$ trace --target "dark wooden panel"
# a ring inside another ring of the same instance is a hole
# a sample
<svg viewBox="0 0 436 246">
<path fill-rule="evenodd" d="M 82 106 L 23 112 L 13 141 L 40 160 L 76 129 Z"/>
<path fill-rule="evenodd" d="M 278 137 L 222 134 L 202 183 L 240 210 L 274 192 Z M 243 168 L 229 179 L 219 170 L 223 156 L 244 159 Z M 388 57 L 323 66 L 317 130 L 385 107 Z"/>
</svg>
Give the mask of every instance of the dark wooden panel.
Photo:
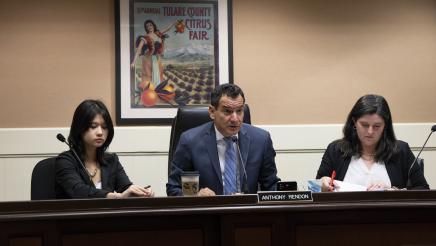
<svg viewBox="0 0 436 246">
<path fill-rule="evenodd" d="M 403 224 L 344 224 L 340 225 L 336 224 L 328 225 L 311 225 L 297 226 L 296 232 L 297 246 L 327 245 L 338 246 L 345 245 L 365 246 L 372 245 L 370 246 L 409 245 L 436 245 L 436 223 L 413 223 Z"/>
<path fill-rule="evenodd" d="M 235 241 L 234 242 L 235 245 L 260 246 L 269 246 L 273 244 L 272 229 L 271 227 L 265 226 L 264 227 L 258 226 L 250 226 L 248 227 L 238 227 L 234 228 Z"/>
<path fill-rule="evenodd" d="M 201 229 L 190 229 L 186 230 L 151 230 L 147 231 L 125 232 L 97 233 L 87 233 L 68 235 L 62 236 L 62 245 L 65 246 L 93 246 L 97 245 L 112 246 L 126 246 L 124 245 L 133 246 L 153 245 L 166 246 L 200 246 L 204 245 L 203 233 Z"/>
<path fill-rule="evenodd" d="M 211 214 L 197 215 L 190 215 L 154 216 L 130 216 L 119 214 L 115 217 L 66 220 L 62 220 L 57 223 L 59 233 L 61 234 L 64 245 L 96 245 L 91 243 L 87 243 L 83 244 L 83 242 L 98 242 L 102 240 L 110 245 L 145 245 L 144 242 L 156 242 L 148 245 L 200 245 L 215 246 L 219 245 L 219 216 Z M 123 244 L 123 238 L 127 240 L 128 244 Z"/>
<path fill-rule="evenodd" d="M 58 245 L 58 234 L 55 221 L 49 221 L 45 220 L 41 221 L 27 220 L 19 220 L 21 221 L 0 222 L 0 245 L 45 245 Z"/>
<path fill-rule="evenodd" d="M 9 246 L 41 246 L 43 245 L 43 241 L 41 237 L 23 237 L 19 238 L 10 238 L 9 241 Z"/>
<path fill-rule="evenodd" d="M 283 237 L 287 239 L 288 234 L 286 227 L 286 216 L 282 216 L 274 213 L 254 213 L 250 212 L 245 214 L 227 214 L 221 216 L 221 223 L 222 245 L 228 246 L 245 245 L 283 245 L 279 243 L 283 241 Z"/>
</svg>

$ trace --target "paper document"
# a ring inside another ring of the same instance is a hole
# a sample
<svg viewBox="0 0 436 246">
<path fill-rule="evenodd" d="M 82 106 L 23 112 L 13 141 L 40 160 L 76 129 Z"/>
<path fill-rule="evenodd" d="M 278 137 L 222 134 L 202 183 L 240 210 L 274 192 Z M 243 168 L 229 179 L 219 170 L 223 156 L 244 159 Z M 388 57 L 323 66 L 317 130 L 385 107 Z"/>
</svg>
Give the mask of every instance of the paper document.
<svg viewBox="0 0 436 246">
<path fill-rule="evenodd" d="M 355 184 L 341 181 L 337 180 L 334 181 L 335 185 L 335 190 L 333 190 L 339 192 L 344 191 L 367 191 L 367 187 L 365 186 Z"/>
</svg>

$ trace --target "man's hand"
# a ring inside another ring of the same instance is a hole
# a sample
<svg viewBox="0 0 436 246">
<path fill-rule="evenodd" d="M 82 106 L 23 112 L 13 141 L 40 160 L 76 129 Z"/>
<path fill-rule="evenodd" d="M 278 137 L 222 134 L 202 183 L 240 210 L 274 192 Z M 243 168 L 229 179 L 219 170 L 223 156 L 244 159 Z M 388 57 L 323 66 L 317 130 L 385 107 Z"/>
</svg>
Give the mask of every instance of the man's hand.
<svg viewBox="0 0 436 246">
<path fill-rule="evenodd" d="M 198 193 L 197 192 L 197 196 L 214 196 L 216 195 L 215 192 L 210 189 L 206 187 L 207 188 L 204 188 L 200 189 Z"/>
</svg>

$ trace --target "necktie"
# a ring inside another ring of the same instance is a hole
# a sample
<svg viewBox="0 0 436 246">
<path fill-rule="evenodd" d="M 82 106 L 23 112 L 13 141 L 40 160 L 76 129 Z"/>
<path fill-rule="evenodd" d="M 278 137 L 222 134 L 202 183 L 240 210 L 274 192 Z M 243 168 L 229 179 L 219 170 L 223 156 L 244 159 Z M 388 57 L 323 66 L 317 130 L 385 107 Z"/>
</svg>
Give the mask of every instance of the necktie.
<svg viewBox="0 0 436 246">
<path fill-rule="evenodd" d="M 225 162 L 224 175 L 224 195 L 227 195 L 232 194 L 237 192 L 237 190 L 236 183 L 237 185 L 236 176 L 236 154 L 232 139 L 230 138 L 224 138 L 224 139 L 226 143 Z"/>
</svg>

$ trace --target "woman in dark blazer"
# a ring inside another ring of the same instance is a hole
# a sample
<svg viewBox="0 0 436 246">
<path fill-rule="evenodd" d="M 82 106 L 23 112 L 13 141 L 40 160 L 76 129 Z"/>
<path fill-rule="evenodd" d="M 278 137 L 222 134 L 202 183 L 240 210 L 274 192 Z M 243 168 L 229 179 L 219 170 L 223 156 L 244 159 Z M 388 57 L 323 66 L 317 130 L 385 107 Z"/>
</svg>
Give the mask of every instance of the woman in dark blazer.
<svg viewBox="0 0 436 246">
<path fill-rule="evenodd" d="M 131 196 L 136 196 L 149 197 L 154 195 L 153 191 L 149 188 L 146 189 L 136 185 L 132 184 L 119 161 L 117 155 L 105 152 L 112 140 L 114 135 L 114 130 L 112 121 L 109 113 L 106 107 L 101 101 L 95 100 L 84 100 L 76 109 L 73 118 L 68 139 L 71 150 L 62 153 L 57 157 L 55 166 L 56 172 L 56 196 L 58 199 L 73 198 L 123 198 Z"/>
<path fill-rule="evenodd" d="M 335 173 L 335 179 L 349 183 L 357 184 L 365 187 L 369 190 L 381 190 L 393 188 L 424 189 L 430 189 L 428 185 L 421 169 L 417 163 L 410 168 L 415 158 L 407 143 L 396 139 L 393 128 L 391 113 L 388 105 L 386 101 L 382 96 L 376 95 L 365 95 L 358 100 L 349 114 L 343 129 L 344 138 L 332 142 L 327 148 L 323 156 L 316 178 L 321 180 L 322 191 L 332 191 L 340 186 L 335 182 L 331 182 L 331 175 Z"/>
</svg>

